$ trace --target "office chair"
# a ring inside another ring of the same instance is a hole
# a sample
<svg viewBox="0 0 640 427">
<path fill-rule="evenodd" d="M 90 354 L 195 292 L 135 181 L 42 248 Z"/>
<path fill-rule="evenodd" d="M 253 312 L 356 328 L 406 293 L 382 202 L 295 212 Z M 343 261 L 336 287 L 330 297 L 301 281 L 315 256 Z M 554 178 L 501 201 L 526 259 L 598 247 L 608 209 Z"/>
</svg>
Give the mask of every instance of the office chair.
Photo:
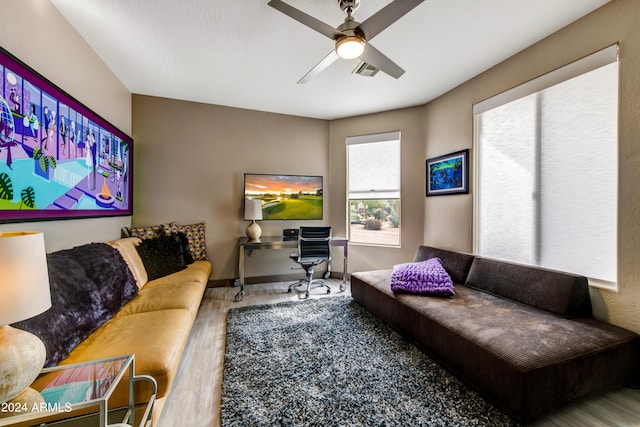
<svg viewBox="0 0 640 427">
<path fill-rule="evenodd" d="M 288 292 L 292 292 L 292 288 L 306 284 L 305 298 L 309 297 L 310 288 L 314 283 L 327 288 L 327 295 L 331 292 L 330 287 L 321 279 L 313 279 L 314 268 L 323 263 L 331 260 L 331 248 L 330 243 L 332 227 L 328 226 L 303 226 L 299 228 L 298 247 L 298 254 L 291 254 L 290 258 L 304 269 L 307 274 L 306 278 L 292 284 L 288 287 Z"/>
</svg>

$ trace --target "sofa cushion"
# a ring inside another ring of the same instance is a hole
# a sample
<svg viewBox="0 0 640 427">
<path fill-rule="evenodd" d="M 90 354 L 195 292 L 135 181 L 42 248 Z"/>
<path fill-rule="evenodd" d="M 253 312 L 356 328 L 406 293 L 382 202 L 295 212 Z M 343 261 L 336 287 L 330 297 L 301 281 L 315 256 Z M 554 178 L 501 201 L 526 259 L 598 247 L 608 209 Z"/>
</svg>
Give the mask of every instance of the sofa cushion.
<svg viewBox="0 0 640 427">
<path fill-rule="evenodd" d="M 136 247 L 140 244 L 141 239 L 136 237 L 129 237 L 127 238 L 123 238 L 109 243 L 118 250 L 124 259 L 132 273 L 136 281 L 138 288 L 142 288 L 148 281 L 148 276 L 141 258 L 137 251 Z"/>
<path fill-rule="evenodd" d="M 184 309 L 196 315 L 205 289 L 205 284 L 198 282 L 183 282 L 178 284 L 167 281 L 159 280 L 150 281 L 147 286 L 141 290 L 137 296 L 126 304 L 116 316 L 119 317 L 145 312 L 172 309 Z"/>
<path fill-rule="evenodd" d="M 190 311 L 195 319 L 211 270 L 211 264 L 207 261 L 196 261 L 184 270 L 150 281 L 130 302 L 123 306 L 115 317 L 120 317 L 133 314 L 157 310 L 176 309 L 185 309 Z"/>
<path fill-rule="evenodd" d="M 516 264 L 498 260 L 476 257 L 473 262 L 465 284 L 469 287 L 507 298 L 565 317 L 592 317 L 592 310 L 587 279 L 581 276 L 530 266 Z"/>
<path fill-rule="evenodd" d="M 417 251 L 413 261 L 415 262 L 437 257 L 441 260 L 445 269 L 451 278 L 454 284 L 464 284 L 466 280 L 469 270 L 474 259 L 474 255 L 428 246 L 420 246 Z"/>
<path fill-rule="evenodd" d="M 43 341 L 47 353 L 45 365 L 51 367 L 66 357 L 70 351 L 119 311 L 123 305 L 133 298 L 138 292 L 138 288 L 128 267 L 118 250 L 109 245 L 101 243 L 92 243 L 65 250 L 58 251 L 47 255 L 52 304 L 51 308 L 43 313 L 30 319 L 15 324 L 16 327 L 31 332 Z"/>
<path fill-rule="evenodd" d="M 202 282 L 206 284 L 210 275 L 212 270 L 212 266 L 210 262 L 204 260 L 194 261 L 194 263 L 187 266 L 186 270 L 179 272 L 181 281 L 195 281 Z M 173 276 L 175 275 L 171 275 L 166 278 L 173 280 Z M 159 280 L 163 280 L 163 278 Z"/>
<path fill-rule="evenodd" d="M 183 283 L 196 282 L 204 287 L 206 287 L 211 270 L 210 266 L 211 264 L 207 261 L 196 261 L 185 269 L 175 273 L 165 276 L 164 276 L 149 283 L 149 285 L 155 285 L 163 283 L 178 287 L 182 285 Z"/>
<path fill-rule="evenodd" d="M 436 296 L 451 296 L 455 294 L 454 287 L 451 279 L 444 268 L 442 262 L 439 258 L 432 258 L 427 260 L 417 262 L 398 264 L 393 267 L 390 282 L 390 287 L 393 292 L 400 292 Z"/>
<path fill-rule="evenodd" d="M 191 329 L 192 317 L 188 311 L 175 309 L 148 312 L 113 318 L 106 323 L 75 348 L 61 364 L 69 364 L 114 357 L 131 354 L 135 354 L 135 375 L 150 375 L 157 381 L 157 397 L 162 398 L 168 393 L 170 385 L 174 378 Z M 118 387 L 110 403 L 110 407 L 119 407 L 127 405 L 127 388 Z M 136 389 L 136 404 L 145 403 L 148 399 L 143 390 Z M 126 386 L 126 381 L 120 384 Z"/>
</svg>

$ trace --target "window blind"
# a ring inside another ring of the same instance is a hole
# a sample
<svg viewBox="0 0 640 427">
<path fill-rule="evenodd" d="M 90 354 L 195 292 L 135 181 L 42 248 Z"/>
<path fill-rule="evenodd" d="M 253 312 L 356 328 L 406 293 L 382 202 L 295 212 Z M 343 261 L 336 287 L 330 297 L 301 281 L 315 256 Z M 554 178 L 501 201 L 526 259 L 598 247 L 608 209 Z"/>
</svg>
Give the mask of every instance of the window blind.
<svg viewBox="0 0 640 427">
<path fill-rule="evenodd" d="M 368 199 L 395 199 L 400 198 L 400 132 L 390 132 L 382 134 L 360 136 L 347 138 L 348 174 L 348 198 L 357 200 Z"/>
<path fill-rule="evenodd" d="M 617 45 L 578 62 L 589 65 L 579 74 L 576 63 L 545 76 L 474 106 L 476 133 L 475 249 L 479 254 L 581 274 L 593 279 L 591 283 L 614 287 L 617 279 L 617 181 L 618 177 L 617 138 L 618 74 Z"/>
</svg>

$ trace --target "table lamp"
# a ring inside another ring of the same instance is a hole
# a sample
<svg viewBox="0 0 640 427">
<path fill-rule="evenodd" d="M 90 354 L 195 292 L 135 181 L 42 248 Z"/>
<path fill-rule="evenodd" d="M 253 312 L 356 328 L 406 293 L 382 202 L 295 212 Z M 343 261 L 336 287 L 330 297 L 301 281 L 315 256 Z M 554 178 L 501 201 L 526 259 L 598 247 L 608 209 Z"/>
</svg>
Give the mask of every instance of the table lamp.
<svg viewBox="0 0 640 427">
<path fill-rule="evenodd" d="M 246 228 L 246 233 L 251 241 L 258 241 L 261 234 L 261 227 L 254 221 L 263 219 L 262 214 L 262 204 L 261 200 L 257 199 L 245 199 L 245 220 L 250 220 L 253 222 Z"/>
<path fill-rule="evenodd" d="M 44 345 L 38 337 L 28 332 L 9 326 L 13 323 L 28 319 L 45 311 L 51 307 L 51 301 L 44 238 L 42 232 L 0 232 L 0 403 L 7 402 L 24 392 L 37 377 L 45 362 L 46 352 Z"/>
</svg>

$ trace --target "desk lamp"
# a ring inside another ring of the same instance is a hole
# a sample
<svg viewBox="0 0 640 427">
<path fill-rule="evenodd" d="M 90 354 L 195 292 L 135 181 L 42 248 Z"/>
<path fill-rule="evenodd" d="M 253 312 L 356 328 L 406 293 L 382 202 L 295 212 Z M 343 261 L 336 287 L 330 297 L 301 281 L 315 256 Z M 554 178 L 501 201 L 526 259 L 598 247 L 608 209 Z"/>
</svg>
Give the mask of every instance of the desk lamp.
<svg viewBox="0 0 640 427">
<path fill-rule="evenodd" d="M 245 199 L 245 220 L 250 220 L 253 222 L 246 228 L 246 233 L 251 241 L 259 241 L 261 233 L 261 227 L 254 221 L 263 219 L 262 212 L 262 204 L 261 200 L 257 199 Z"/>
<path fill-rule="evenodd" d="M 40 339 L 31 333 L 9 326 L 13 323 L 28 319 L 45 311 L 51 307 L 51 301 L 44 238 L 42 232 L 0 232 L 0 403 L 7 402 L 24 392 L 37 377 L 45 362 L 46 352 L 44 345 Z"/>
</svg>

